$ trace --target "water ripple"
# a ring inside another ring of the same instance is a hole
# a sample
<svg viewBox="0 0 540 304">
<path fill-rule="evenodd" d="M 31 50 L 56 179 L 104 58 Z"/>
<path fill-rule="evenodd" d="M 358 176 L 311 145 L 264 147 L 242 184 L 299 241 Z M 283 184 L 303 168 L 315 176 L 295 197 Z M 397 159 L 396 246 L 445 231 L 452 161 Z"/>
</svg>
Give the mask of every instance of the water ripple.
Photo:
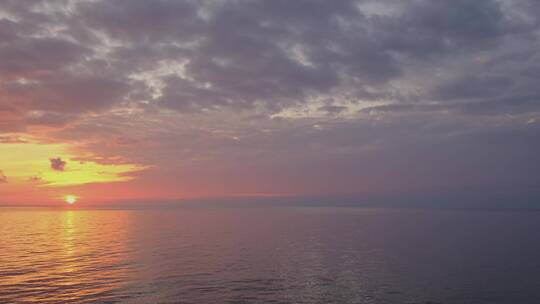
<svg viewBox="0 0 540 304">
<path fill-rule="evenodd" d="M 17 210 L 0 208 L 0 303 L 330 303 L 409 303 L 540 303 L 540 292 L 536 286 L 540 271 L 539 213 L 524 213 L 312 208 L 260 208 L 230 209 L 181 208 L 172 210 L 83 210 L 79 211 L 41 210 Z"/>
</svg>

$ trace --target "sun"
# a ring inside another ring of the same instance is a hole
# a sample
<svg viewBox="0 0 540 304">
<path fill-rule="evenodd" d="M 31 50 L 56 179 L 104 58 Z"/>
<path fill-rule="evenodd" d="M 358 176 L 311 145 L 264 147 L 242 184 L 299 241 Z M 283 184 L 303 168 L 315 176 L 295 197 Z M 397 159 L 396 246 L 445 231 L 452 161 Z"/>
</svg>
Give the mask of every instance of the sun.
<svg viewBox="0 0 540 304">
<path fill-rule="evenodd" d="M 66 195 L 64 198 L 65 202 L 69 204 L 74 204 L 77 200 L 78 198 L 74 195 Z"/>
</svg>

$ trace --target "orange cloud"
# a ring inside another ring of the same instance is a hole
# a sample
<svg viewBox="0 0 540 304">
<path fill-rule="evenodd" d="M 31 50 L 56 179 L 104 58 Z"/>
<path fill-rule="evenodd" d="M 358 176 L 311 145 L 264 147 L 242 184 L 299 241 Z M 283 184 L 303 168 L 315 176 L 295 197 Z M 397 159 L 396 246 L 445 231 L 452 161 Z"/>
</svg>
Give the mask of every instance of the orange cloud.
<svg viewBox="0 0 540 304">
<path fill-rule="evenodd" d="M 0 183 L 7 183 L 7 177 L 4 175 L 2 170 L 0 170 Z"/>
</svg>

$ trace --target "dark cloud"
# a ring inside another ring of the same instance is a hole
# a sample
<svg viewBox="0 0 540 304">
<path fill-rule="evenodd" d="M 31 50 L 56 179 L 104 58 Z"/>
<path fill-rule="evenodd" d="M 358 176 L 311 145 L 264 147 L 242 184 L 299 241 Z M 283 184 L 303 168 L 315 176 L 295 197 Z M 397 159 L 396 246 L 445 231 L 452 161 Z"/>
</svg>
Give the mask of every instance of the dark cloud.
<svg viewBox="0 0 540 304">
<path fill-rule="evenodd" d="M 2 41 L 0 45 L 0 57 L 2 60 L 0 63 L 0 70 L 3 78 L 12 78 L 23 77 L 27 78 L 38 77 L 70 65 L 80 59 L 86 53 L 84 48 L 72 42 L 55 38 L 33 38 L 17 37 L 11 41 Z"/>
<path fill-rule="evenodd" d="M 420 1 L 412 1 L 405 8 L 403 13 L 395 17 L 393 16 L 379 21 L 381 33 L 384 43 L 390 48 L 414 57 L 425 57 L 457 51 L 461 49 L 473 49 L 491 47 L 505 34 L 514 28 L 505 17 L 498 2 L 490 0 L 469 1 L 465 0 L 452 1 L 436 0 L 422 0 Z"/>
<path fill-rule="evenodd" d="M 49 159 L 50 161 L 50 166 L 52 170 L 57 171 L 64 171 L 67 163 L 64 161 L 59 157 L 57 158 L 53 158 Z"/>
<path fill-rule="evenodd" d="M 316 92 L 328 92 L 339 87 L 344 80 L 350 82 L 356 77 L 359 85 L 389 80 L 399 74 L 399 69 L 394 60 L 370 38 L 362 23 L 365 19 L 354 1 L 342 1 L 338 4 L 325 1 L 300 1 L 296 2 L 278 1 L 267 2 L 262 1 L 244 2 L 228 1 L 221 3 L 178 1 L 157 1 L 150 4 L 143 1 L 120 1 L 115 3 L 103 2 L 82 5 L 80 9 L 85 22 L 101 30 L 112 38 L 124 42 L 129 42 L 130 47 L 117 50 L 130 55 L 129 60 L 143 66 L 148 62 L 154 62 L 154 67 L 163 59 L 185 63 L 184 74 L 179 77 L 165 76 L 163 96 L 158 100 L 165 106 L 182 110 L 204 109 L 226 106 L 247 106 L 257 102 L 279 104 L 299 102 Z"/>
<path fill-rule="evenodd" d="M 0 170 L 0 184 L 2 183 L 6 183 L 8 182 L 7 178 L 4 174 L 2 170 Z"/>
<path fill-rule="evenodd" d="M 512 39 L 538 40 L 534 33 L 538 26 L 538 18 L 530 12 L 539 8 L 532 2 L 524 1 L 519 5 L 491 0 L 469 1 L 414 1 L 403 3 L 392 1 L 380 2 L 383 12 L 372 13 L 363 5 L 373 2 L 348 0 L 335 3 L 324 1 L 177 1 L 121 1 L 73 2 L 66 10 L 62 1 L 47 1 L 49 10 L 32 9 L 32 5 L 9 2 L 3 5 L 4 10 L 19 19 L 3 19 L 4 26 L 1 35 L 6 38 L 0 48 L 0 69 L 5 80 L 0 86 L 9 100 L 18 100 L 32 110 L 66 112 L 100 111 L 134 98 L 181 111 L 220 109 L 227 107 L 245 108 L 263 104 L 268 110 L 275 112 L 287 107 L 308 102 L 315 96 L 347 92 L 358 99 L 382 96 L 404 99 L 407 93 L 393 88 L 392 81 L 407 81 L 404 70 L 435 68 L 434 56 L 442 62 L 458 55 L 473 56 L 487 50 L 495 54 L 509 56 L 514 48 Z M 506 75 L 495 73 L 463 74 L 456 70 L 450 81 L 441 81 L 436 88 L 427 88 L 428 95 L 415 96 L 423 99 L 486 98 L 499 94 L 503 87 L 520 85 L 515 74 L 534 76 L 534 66 L 529 65 Z M 55 35 L 42 35 L 54 26 L 64 28 Z M 429 60 L 412 64 L 407 60 Z M 36 9 L 46 2 L 34 2 Z M 26 82 L 13 82 L 23 76 Z"/>
<path fill-rule="evenodd" d="M 445 100 L 483 98 L 494 98 L 500 96 L 509 90 L 509 88 L 513 87 L 515 80 L 509 77 L 488 75 L 483 77 L 476 75 L 465 75 L 453 81 L 442 84 L 440 87 L 436 88 L 436 96 L 438 99 Z"/>
<path fill-rule="evenodd" d="M 176 1 L 162 0 L 150 2 L 142 0 L 122 0 L 115 3 L 104 1 L 81 3 L 79 7 L 79 13 L 86 23 L 93 27 L 104 31 L 112 37 L 130 43 L 156 43 L 165 40 L 178 40 L 184 38 L 190 38 L 195 39 L 200 32 L 202 21 L 198 16 L 198 5 L 193 1 Z"/>
</svg>

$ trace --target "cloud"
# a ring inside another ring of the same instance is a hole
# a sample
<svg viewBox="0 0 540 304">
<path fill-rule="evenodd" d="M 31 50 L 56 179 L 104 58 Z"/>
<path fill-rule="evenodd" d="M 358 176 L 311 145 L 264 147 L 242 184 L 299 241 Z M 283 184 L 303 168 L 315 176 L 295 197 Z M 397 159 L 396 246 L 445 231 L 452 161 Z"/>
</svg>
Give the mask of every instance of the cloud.
<svg viewBox="0 0 540 304">
<path fill-rule="evenodd" d="M 0 142 L 11 143 L 30 134 L 45 142 L 70 142 L 79 159 L 105 163 L 130 162 L 152 166 L 153 173 L 140 173 L 147 183 L 180 180 L 187 189 L 224 191 L 289 193 L 295 189 L 299 191 L 408 193 L 455 187 L 507 187 L 533 195 L 526 183 L 538 180 L 539 174 L 525 166 L 539 163 L 538 126 L 540 119 L 540 56 L 540 6 L 537 1 L 482 0 L 346 1 L 303 0 L 235 1 L 98 0 L 94 1 L 3 1 L 0 10 Z M 51 158 L 51 168 L 62 171 L 66 162 Z"/>
<path fill-rule="evenodd" d="M 4 174 L 2 170 L 0 170 L 0 184 L 2 183 L 6 183 L 8 182 L 7 178 Z"/>
<path fill-rule="evenodd" d="M 40 111 L 65 115 L 66 122 L 79 119 L 78 113 L 106 111 L 115 106 L 131 106 L 137 103 L 152 104 L 160 109 L 172 109 L 182 112 L 217 110 L 227 107 L 241 109 L 260 107 L 274 113 L 299 104 L 307 104 L 315 98 L 342 95 L 355 102 L 377 98 L 451 99 L 455 95 L 485 98 L 501 90 L 501 83 L 517 85 L 515 75 L 529 75 L 534 79 L 534 70 L 516 65 L 510 76 L 497 73 L 464 74 L 465 70 L 449 69 L 447 77 L 411 93 L 410 76 L 442 64 L 459 66 L 467 57 L 491 55 L 493 61 L 516 50 L 533 54 L 532 49 L 519 50 L 517 46 L 537 40 L 534 33 L 538 26 L 538 17 L 531 13 L 539 7 L 528 0 L 516 6 L 503 1 L 414 1 L 409 2 L 381 1 L 378 10 L 369 9 L 374 2 L 349 0 L 332 3 L 325 1 L 224 1 L 215 3 L 204 1 L 135 1 L 74 2 L 65 10 L 59 2 L 49 1 L 46 10 L 38 10 L 41 4 L 27 5 L 11 2 L 0 8 L 15 18 L 2 20 L 5 25 L 2 34 L 6 39 L 0 50 L 0 72 L 4 75 L 0 83 L 6 101 L 22 103 L 26 111 Z M 53 35 L 42 29 L 64 28 Z M 320 110 L 337 109 L 342 105 L 330 105 Z M 492 69 L 503 62 L 499 59 Z"/>
<path fill-rule="evenodd" d="M 52 170 L 59 171 L 63 171 L 65 170 L 66 162 L 64 161 L 59 157 L 57 158 L 53 158 L 49 159 L 50 161 L 50 166 Z"/>
<path fill-rule="evenodd" d="M 0 135 L 0 144 L 22 144 L 27 143 L 29 142 L 25 139 L 18 136 L 12 135 Z"/>
</svg>

